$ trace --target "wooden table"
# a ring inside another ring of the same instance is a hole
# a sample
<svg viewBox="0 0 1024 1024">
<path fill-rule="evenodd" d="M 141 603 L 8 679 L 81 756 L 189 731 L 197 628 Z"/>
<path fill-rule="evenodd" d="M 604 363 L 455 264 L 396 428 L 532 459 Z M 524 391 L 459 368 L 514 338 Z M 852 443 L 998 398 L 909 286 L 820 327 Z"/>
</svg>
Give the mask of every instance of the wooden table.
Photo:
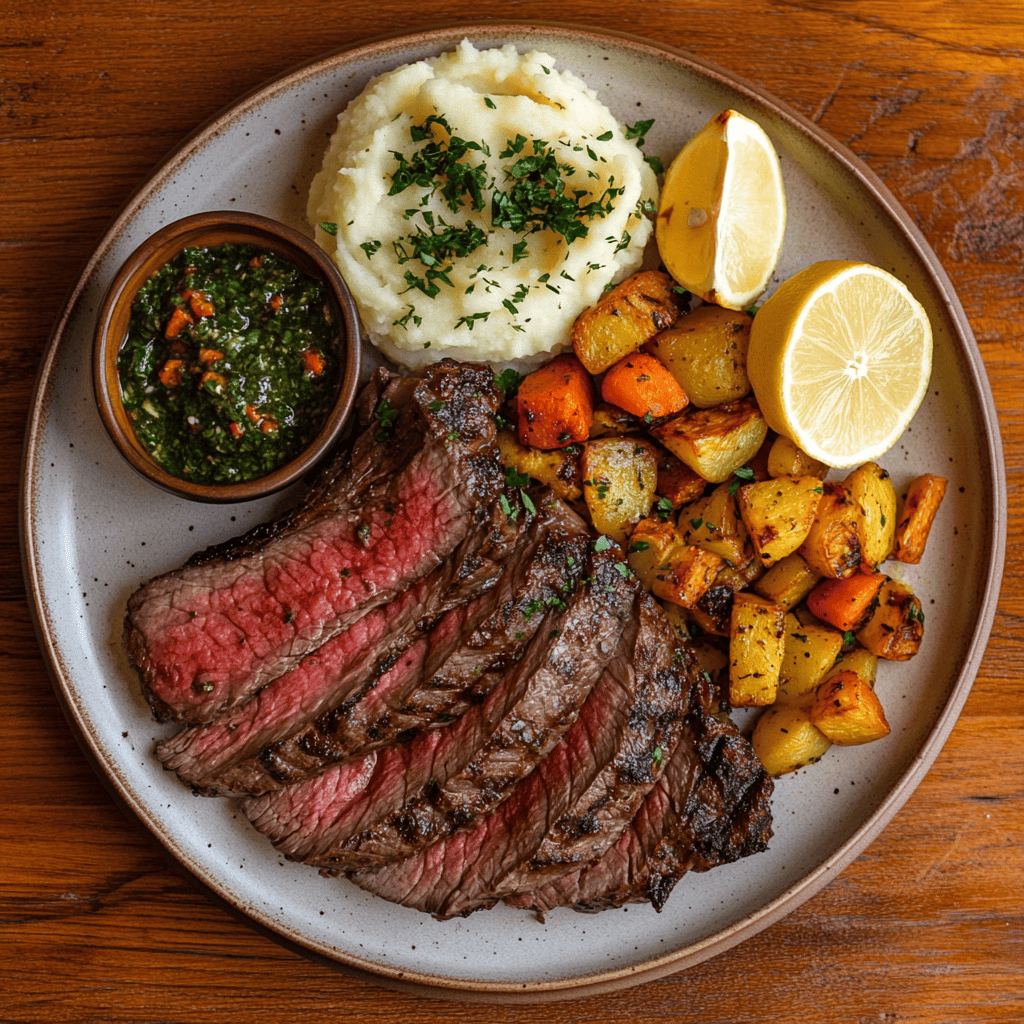
<svg viewBox="0 0 1024 1024">
<path fill-rule="evenodd" d="M 1018 1021 L 1024 1018 L 1024 743 L 1024 501 L 1024 331 L 1024 6 L 1014 0 L 721 0 L 714 4 L 447 0 L 249 2 L 218 0 L 202 3 L 7 0 L 0 24 L 0 238 L 2 331 L 0 335 L 0 470 L 8 498 L 0 511 L 0 683 L 2 687 L 3 817 L 0 1019 L 15 1021 L 178 1021 L 457 1020 L 915 1021 Z M 62 716 L 34 637 L 17 555 L 17 492 L 21 441 L 36 369 L 62 300 L 113 215 L 161 156 L 208 116 L 261 81 L 317 54 L 373 35 L 453 21 L 510 18 L 576 22 L 644 35 L 693 51 L 765 87 L 852 148 L 884 179 L 921 227 L 954 282 L 977 337 L 1000 415 L 1010 499 L 1007 569 L 990 645 L 963 715 L 929 776 L 879 839 L 833 883 L 780 923 L 710 962 L 641 988 L 605 997 L 534 1007 L 489 1008 L 424 1000 L 349 979 L 277 946 L 195 892 L 146 833 L 126 821 L 90 769 Z"/>
</svg>

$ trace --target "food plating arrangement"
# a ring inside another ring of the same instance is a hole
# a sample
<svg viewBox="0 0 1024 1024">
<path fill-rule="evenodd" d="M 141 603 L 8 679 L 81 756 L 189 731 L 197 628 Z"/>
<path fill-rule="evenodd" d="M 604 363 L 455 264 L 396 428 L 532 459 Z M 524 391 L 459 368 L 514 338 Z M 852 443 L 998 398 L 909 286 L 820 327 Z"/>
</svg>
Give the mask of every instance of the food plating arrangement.
<svg viewBox="0 0 1024 1024">
<path fill-rule="evenodd" d="M 587 85 L 545 53 L 475 48 L 466 40 L 453 51 L 382 74 L 342 111 L 308 201 L 310 228 L 344 274 L 381 361 L 358 400 L 359 423 L 293 510 L 141 586 L 130 598 L 123 639 L 155 717 L 183 727 L 156 747 L 159 760 L 197 794 L 238 798 L 246 817 L 283 853 L 389 900 L 448 919 L 501 903 L 543 914 L 563 906 L 587 912 L 644 901 L 660 909 L 680 877 L 766 850 L 772 831 L 772 782 L 840 748 L 880 740 L 891 732 L 876 684 L 878 662 L 912 659 L 925 639 L 923 604 L 892 564 L 919 562 L 947 480 L 927 473 L 898 488 L 876 461 L 900 439 L 922 400 L 931 374 L 932 330 L 922 305 L 892 273 L 858 261 L 819 261 L 768 291 L 785 241 L 786 200 L 779 160 L 765 130 L 735 110 L 723 110 L 664 165 L 643 149 L 652 121 L 621 125 Z M 187 250 L 141 290 L 120 362 L 123 396 L 141 440 L 176 474 L 214 481 L 254 478 L 282 463 L 317 432 L 337 386 L 337 345 L 322 295 L 270 256 Z"/>
</svg>

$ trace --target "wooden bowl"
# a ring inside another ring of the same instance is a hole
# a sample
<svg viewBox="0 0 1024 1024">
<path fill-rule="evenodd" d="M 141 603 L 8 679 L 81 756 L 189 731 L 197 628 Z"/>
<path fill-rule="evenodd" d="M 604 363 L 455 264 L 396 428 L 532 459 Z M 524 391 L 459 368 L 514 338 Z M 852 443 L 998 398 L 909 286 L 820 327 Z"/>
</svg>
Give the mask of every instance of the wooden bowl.
<svg viewBox="0 0 1024 1024">
<path fill-rule="evenodd" d="M 281 223 L 259 215 L 240 212 L 217 211 L 194 214 L 162 228 L 138 247 L 119 269 L 104 297 L 95 331 L 93 353 L 93 385 L 99 412 L 105 427 L 119 452 L 138 473 L 162 489 L 192 500 L 210 503 L 243 502 L 267 496 L 293 483 L 310 470 L 333 445 L 352 411 L 359 383 L 360 361 L 359 321 L 350 292 L 333 262 L 313 241 Z M 133 301 L 144 284 L 164 265 L 186 247 L 213 247 L 227 243 L 250 244 L 280 255 L 325 284 L 332 302 L 335 322 L 340 325 L 343 366 L 335 402 L 317 436 L 298 456 L 270 473 L 250 481 L 228 484 L 203 484 L 176 477 L 157 463 L 138 441 L 123 403 L 116 359 L 127 335 Z"/>
</svg>

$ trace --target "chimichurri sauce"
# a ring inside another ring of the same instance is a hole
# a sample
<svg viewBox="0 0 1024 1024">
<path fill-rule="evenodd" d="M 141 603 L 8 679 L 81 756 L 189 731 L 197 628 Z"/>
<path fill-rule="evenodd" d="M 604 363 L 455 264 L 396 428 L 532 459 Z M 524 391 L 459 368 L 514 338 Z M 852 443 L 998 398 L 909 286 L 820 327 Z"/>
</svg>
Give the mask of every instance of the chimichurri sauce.
<svg viewBox="0 0 1024 1024">
<path fill-rule="evenodd" d="M 204 484 L 240 483 L 262 477 L 291 460 L 317 435 L 335 401 L 339 377 L 339 332 L 324 285 L 279 255 L 247 245 L 227 244 L 212 248 L 186 248 L 143 286 L 134 301 L 127 338 L 117 358 L 123 401 L 141 445 L 172 475 Z"/>
</svg>

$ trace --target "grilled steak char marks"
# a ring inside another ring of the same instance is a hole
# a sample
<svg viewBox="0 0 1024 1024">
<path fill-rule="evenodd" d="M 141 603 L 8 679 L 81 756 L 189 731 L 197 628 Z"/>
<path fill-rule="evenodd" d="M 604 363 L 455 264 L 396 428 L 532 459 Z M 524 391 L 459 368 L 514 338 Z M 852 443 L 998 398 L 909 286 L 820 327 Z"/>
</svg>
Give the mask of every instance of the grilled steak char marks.
<svg viewBox="0 0 1024 1024">
<path fill-rule="evenodd" d="M 420 796 L 383 821 L 332 850 L 324 865 L 336 872 L 368 868 L 411 855 L 491 810 L 548 754 L 579 714 L 579 710 L 614 652 L 630 618 L 636 582 L 623 576 L 616 565 L 617 549 L 592 554 L 586 582 L 572 594 L 564 611 L 552 610 L 545 617 L 525 655 L 484 708 L 499 707 L 510 686 L 521 694 L 484 736 L 469 732 L 452 753 L 461 770 L 447 764 L 443 782 L 438 779 Z"/>
<path fill-rule="evenodd" d="M 390 601 L 445 560 L 465 536 L 481 508 L 490 508 L 501 492 L 503 474 L 495 453 L 493 415 L 502 399 L 488 368 L 459 365 L 445 360 L 412 385 L 399 378 L 382 389 L 383 400 L 408 398 L 396 423 L 366 432 L 345 464 L 348 473 L 335 466 L 306 508 L 285 518 L 276 530 L 269 527 L 143 586 L 129 600 L 124 643 L 142 678 L 144 692 L 158 720 L 206 722 L 241 702 L 371 610 Z"/>
<path fill-rule="evenodd" d="M 556 907 L 571 907 L 579 911 L 593 912 L 634 902 L 649 902 L 660 911 L 677 881 L 689 870 L 703 871 L 764 850 L 771 836 L 770 799 L 774 785 L 746 741 L 731 722 L 721 720 L 713 714 L 717 702 L 705 680 L 699 679 L 693 691 L 693 711 L 688 715 L 683 734 L 662 776 L 640 807 L 631 824 L 612 848 L 594 866 L 568 873 L 533 892 L 515 895 L 505 901 L 517 908 L 532 908 L 542 914 Z"/>
<path fill-rule="evenodd" d="M 472 702 L 480 702 L 503 677 L 532 636 L 542 617 L 529 610 L 564 598 L 582 572 L 589 535 L 584 523 L 560 501 L 542 500 L 531 528 L 523 530 L 496 586 L 485 595 L 444 615 L 427 638 L 413 645 L 422 657 L 408 665 L 408 654 L 389 673 L 374 682 L 358 696 L 323 715 L 285 741 L 274 744 L 232 773 L 231 791 L 258 795 L 320 774 L 336 762 L 355 757 L 393 741 L 409 731 L 438 728 L 462 714 Z"/>
<path fill-rule="evenodd" d="M 629 709 L 635 694 L 636 677 L 631 661 L 638 623 L 632 618 L 575 721 L 549 755 L 510 791 L 506 800 L 494 810 L 475 818 L 465 829 L 430 846 L 411 858 L 352 875 L 357 884 L 387 899 L 444 917 L 462 915 L 497 902 L 515 868 L 531 856 L 543 839 L 551 818 L 557 818 L 576 802 L 613 755 L 628 724 Z"/>
</svg>

